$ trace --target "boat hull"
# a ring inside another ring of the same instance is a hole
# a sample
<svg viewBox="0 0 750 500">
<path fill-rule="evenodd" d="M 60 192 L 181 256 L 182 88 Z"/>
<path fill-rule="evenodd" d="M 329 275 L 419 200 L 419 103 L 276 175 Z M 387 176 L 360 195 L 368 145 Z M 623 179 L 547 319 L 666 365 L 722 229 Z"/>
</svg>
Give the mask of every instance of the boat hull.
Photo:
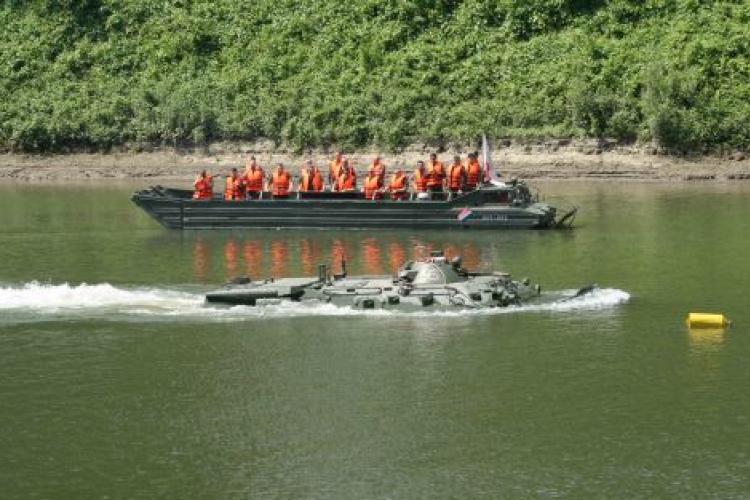
<svg viewBox="0 0 750 500">
<path fill-rule="evenodd" d="M 556 212 L 553 206 L 535 203 L 524 205 L 484 203 L 480 192 L 473 193 L 450 200 L 414 200 L 406 201 L 351 199 L 260 199 L 237 201 L 225 201 L 221 199 L 195 200 L 188 198 L 185 191 L 153 188 L 133 194 L 132 200 L 165 228 L 179 230 L 228 229 L 540 229 L 554 226 Z"/>
</svg>

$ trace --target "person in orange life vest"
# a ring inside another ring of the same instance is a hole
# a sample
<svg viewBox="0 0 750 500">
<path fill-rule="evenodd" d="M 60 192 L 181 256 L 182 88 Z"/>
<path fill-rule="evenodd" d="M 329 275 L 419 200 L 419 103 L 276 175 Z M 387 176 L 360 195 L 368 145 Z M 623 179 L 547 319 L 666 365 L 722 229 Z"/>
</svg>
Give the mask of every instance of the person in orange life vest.
<svg viewBox="0 0 750 500">
<path fill-rule="evenodd" d="M 309 179 L 309 173 L 312 168 L 312 160 L 306 160 L 301 166 L 298 178 L 299 180 L 299 184 L 296 190 L 301 192 L 308 191 Z"/>
<path fill-rule="evenodd" d="M 238 171 L 238 181 L 236 186 L 237 192 L 237 196 L 234 200 L 241 200 L 245 199 L 246 195 L 246 182 L 244 174 Z"/>
<path fill-rule="evenodd" d="M 427 190 L 434 192 L 441 192 L 443 189 L 443 184 L 446 174 L 444 166 L 437 158 L 437 154 L 431 153 L 429 161 L 427 165 Z"/>
<path fill-rule="evenodd" d="M 274 197 L 284 197 L 288 196 L 291 186 L 291 176 L 285 169 L 282 163 L 278 163 L 276 168 L 269 181 L 266 189 L 271 192 Z"/>
<path fill-rule="evenodd" d="M 407 177 L 401 168 L 397 168 L 391 178 L 389 182 L 388 188 L 391 193 L 391 198 L 395 200 L 404 200 L 408 198 L 407 185 Z"/>
<path fill-rule="evenodd" d="M 210 200 L 213 194 L 213 176 L 207 173 L 204 168 L 194 183 L 195 191 L 193 195 L 193 199 L 197 199 Z"/>
<path fill-rule="evenodd" d="M 348 160 L 344 160 L 344 163 L 342 167 L 342 172 L 337 181 L 335 190 L 341 192 L 354 191 L 356 188 L 356 178 L 353 167 L 348 166 Z"/>
<path fill-rule="evenodd" d="M 428 177 L 424 162 L 420 160 L 417 163 L 417 167 L 414 172 L 413 177 L 413 188 L 416 193 L 422 193 L 427 192 L 427 183 Z"/>
<path fill-rule="evenodd" d="M 454 156 L 454 163 L 448 167 L 446 182 L 448 190 L 451 192 L 456 193 L 462 190 L 465 183 L 466 177 L 465 170 L 461 162 L 460 156 Z"/>
<path fill-rule="evenodd" d="M 357 174 L 354 161 L 347 158 L 345 158 L 343 164 L 342 169 L 342 173 L 348 171 L 352 179 L 353 184 L 356 190 L 357 184 Z"/>
<path fill-rule="evenodd" d="M 466 177 L 465 190 L 470 191 L 476 189 L 479 184 L 484 181 L 484 174 L 478 160 L 478 152 L 469 153 L 466 163 L 465 172 L 466 170 Z"/>
<path fill-rule="evenodd" d="M 265 178 L 265 172 L 258 164 L 255 157 L 251 156 L 250 160 L 246 163 L 246 169 L 243 178 L 247 197 L 257 197 L 262 191 Z"/>
<path fill-rule="evenodd" d="M 382 162 L 382 160 L 380 157 L 376 157 L 370 167 L 370 172 L 372 172 L 380 178 L 382 185 L 385 180 L 386 170 L 385 166 Z"/>
<path fill-rule="evenodd" d="M 335 190 L 335 187 L 342 172 L 343 160 L 344 162 L 343 156 L 341 152 L 337 152 L 335 159 L 331 161 L 330 165 L 329 174 L 329 183 L 332 190 Z"/>
<path fill-rule="evenodd" d="M 366 177 L 364 181 L 363 191 L 366 199 L 371 200 L 379 199 L 381 195 L 383 184 L 382 180 L 379 174 L 375 171 L 371 170 Z"/>
<path fill-rule="evenodd" d="M 239 176 L 237 168 L 232 168 L 231 174 L 227 177 L 225 186 L 224 199 L 227 200 L 240 200 L 244 198 L 244 180 Z"/>
<path fill-rule="evenodd" d="M 314 164 L 312 160 L 308 160 L 301 170 L 300 182 L 298 190 L 303 192 L 312 191 L 318 192 L 323 190 L 323 180 L 319 168 Z"/>
</svg>

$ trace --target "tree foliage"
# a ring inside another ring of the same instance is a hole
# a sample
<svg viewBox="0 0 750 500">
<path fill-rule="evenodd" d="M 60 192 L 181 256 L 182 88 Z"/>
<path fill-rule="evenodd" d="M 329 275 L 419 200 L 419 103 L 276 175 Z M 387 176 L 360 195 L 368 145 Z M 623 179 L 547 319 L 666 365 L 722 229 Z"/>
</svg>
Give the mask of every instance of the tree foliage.
<svg viewBox="0 0 750 500">
<path fill-rule="evenodd" d="M 485 132 L 495 137 L 525 138 L 550 136 L 615 137 L 625 141 L 654 141 L 676 152 L 749 145 L 750 129 L 745 118 L 750 114 L 750 5 L 737 1 L 671 0 L 353 0 L 349 2 L 290 0 L 7 0 L 0 8 L 0 149 L 50 151 L 73 147 L 107 148 L 128 143 L 203 144 L 218 140 L 270 139 L 296 148 L 373 145 L 394 149 L 415 141 L 436 145 L 472 139 Z"/>
</svg>

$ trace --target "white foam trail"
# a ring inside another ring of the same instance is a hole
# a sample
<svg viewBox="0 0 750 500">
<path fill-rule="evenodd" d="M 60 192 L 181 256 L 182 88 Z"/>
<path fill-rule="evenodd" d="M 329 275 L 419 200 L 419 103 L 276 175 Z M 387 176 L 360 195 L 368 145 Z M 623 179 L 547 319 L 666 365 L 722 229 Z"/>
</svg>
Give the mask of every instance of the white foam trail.
<svg viewBox="0 0 750 500">
<path fill-rule="evenodd" d="M 109 310 L 113 309 L 124 310 L 140 307 L 150 310 L 163 310 L 168 311 L 180 308 L 195 307 L 203 302 L 201 295 L 163 289 L 143 288 L 126 289 L 115 287 L 107 283 L 93 285 L 85 284 L 75 285 L 63 284 L 55 285 L 32 282 L 17 286 L 0 286 L 0 310 L 31 310 L 39 313 L 69 310 Z"/>
<path fill-rule="evenodd" d="M 149 320 L 232 322 L 257 319 L 317 316 L 373 316 L 462 317 L 466 316 L 609 309 L 628 301 L 631 296 L 626 292 L 615 289 L 597 289 L 586 295 L 561 302 L 560 298 L 574 296 L 575 290 L 544 293 L 543 302 L 514 307 L 470 310 L 462 309 L 440 310 L 430 309 L 406 312 L 389 310 L 360 310 L 352 308 L 312 302 L 293 303 L 285 302 L 262 304 L 254 307 L 246 306 L 225 307 L 205 305 L 203 293 L 163 288 L 119 288 L 106 283 L 102 284 L 58 285 L 32 282 L 27 284 L 0 286 L 0 321 L 40 321 L 56 319 L 101 319 L 126 321 Z"/>
<path fill-rule="evenodd" d="M 558 293 L 563 297 L 573 297 L 560 302 L 560 300 L 545 304 L 523 306 L 519 309 L 528 310 L 551 311 L 592 310 L 607 309 L 628 302 L 630 298 L 630 294 L 621 290 L 609 288 L 596 288 L 591 292 L 579 297 L 574 297 L 576 290 L 568 290 Z"/>
</svg>

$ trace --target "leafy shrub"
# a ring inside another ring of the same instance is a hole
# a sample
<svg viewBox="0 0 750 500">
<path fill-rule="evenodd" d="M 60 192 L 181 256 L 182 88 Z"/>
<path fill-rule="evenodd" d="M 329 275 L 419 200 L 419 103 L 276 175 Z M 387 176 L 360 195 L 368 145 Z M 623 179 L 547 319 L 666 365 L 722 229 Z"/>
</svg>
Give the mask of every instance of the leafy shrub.
<svg viewBox="0 0 750 500">
<path fill-rule="evenodd" d="M 0 6 L 0 149 L 52 151 L 72 147 L 105 148 L 134 141 L 170 145 L 264 138 L 302 150 L 312 147 L 376 147 L 396 149 L 417 141 L 436 146 L 474 141 L 481 134 L 522 139 L 552 135 L 652 140 L 676 153 L 749 144 L 750 77 L 750 5 L 734 1 L 664 0 L 633 2 L 622 0 L 473 0 L 339 1 L 257 0 L 253 2 L 132 0 L 8 0 Z"/>
</svg>

